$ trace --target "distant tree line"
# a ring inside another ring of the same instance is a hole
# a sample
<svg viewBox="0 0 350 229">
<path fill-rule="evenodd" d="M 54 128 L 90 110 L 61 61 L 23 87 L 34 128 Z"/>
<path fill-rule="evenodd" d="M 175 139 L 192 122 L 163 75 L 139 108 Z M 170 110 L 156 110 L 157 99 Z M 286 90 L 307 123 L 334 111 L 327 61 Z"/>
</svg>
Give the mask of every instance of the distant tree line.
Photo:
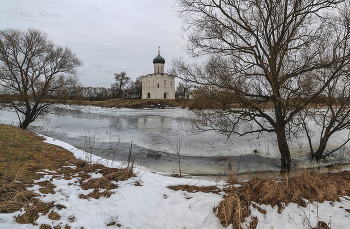
<svg viewBox="0 0 350 229">
<path fill-rule="evenodd" d="M 83 87 L 77 78 L 71 81 L 69 86 L 68 84 L 63 88 L 55 91 L 46 97 L 46 99 L 55 99 L 64 101 L 67 100 L 73 100 L 96 101 L 102 101 L 115 98 L 136 99 L 142 99 L 142 83 L 141 76 L 134 81 L 127 82 L 121 89 L 116 86 L 116 83 L 111 85 L 111 88 L 101 87 Z M 20 97 L 19 93 L 9 93 L 5 96 L 15 99 Z M 2 93 L 3 97 L 6 94 Z"/>
<path fill-rule="evenodd" d="M 125 72 L 115 75 L 116 82 L 112 84 L 110 88 L 102 87 L 83 87 L 78 81 L 63 90 L 57 91 L 51 96 L 51 99 L 68 100 L 73 100 L 98 101 L 102 101 L 115 98 L 138 99 L 142 99 L 142 76 L 138 77 L 133 81 L 128 77 L 127 77 Z"/>
</svg>

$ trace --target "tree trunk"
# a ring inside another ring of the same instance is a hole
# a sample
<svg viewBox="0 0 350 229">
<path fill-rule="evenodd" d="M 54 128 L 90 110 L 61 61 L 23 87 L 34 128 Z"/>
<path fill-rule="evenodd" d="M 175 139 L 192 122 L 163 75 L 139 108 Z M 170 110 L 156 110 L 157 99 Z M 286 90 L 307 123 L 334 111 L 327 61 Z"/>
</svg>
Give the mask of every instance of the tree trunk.
<svg viewBox="0 0 350 229">
<path fill-rule="evenodd" d="M 285 136 L 285 131 L 284 129 L 278 132 L 277 133 L 277 137 L 278 147 L 280 152 L 281 158 L 281 173 L 286 173 L 290 172 L 291 168 L 291 159 L 289 147 L 287 143 L 286 134 Z"/>
<path fill-rule="evenodd" d="M 34 121 L 34 117 L 37 112 L 37 108 L 39 103 L 37 103 L 32 107 L 34 108 L 27 107 L 27 111 L 25 115 L 25 119 L 21 122 L 19 127 L 23 129 L 27 129 L 27 127 L 28 127 L 30 123 Z"/>
<path fill-rule="evenodd" d="M 21 123 L 19 127 L 23 129 L 27 129 L 28 126 L 31 122 L 31 118 L 27 117 L 26 117 L 24 121 Z"/>
<path fill-rule="evenodd" d="M 289 147 L 288 145 L 285 131 L 286 127 L 285 119 L 283 109 L 284 111 L 283 105 L 281 101 L 281 96 L 278 90 L 277 89 L 276 96 L 276 100 L 274 103 L 275 107 L 276 123 L 276 127 L 275 127 L 277 138 L 278 147 L 280 152 L 281 158 L 281 170 L 280 172 L 281 174 L 285 173 L 289 173 L 291 170 L 291 159 Z"/>
<path fill-rule="evenodd" d="M 318 161 L 321 159 L 322 159 L 323 153 L 327 145 L 328 139 L 328 137 L 324 137 L 322 138 L 321 138 L 319 147 L 318 148 L 312 156 L 314 158 Z"/>
<path fill-rule="evenodd" d="M 122 92 L 122 88 L 123 84 L 122 86 L 122 81 L 120 81 L 119 86 L 118 98 L 121 98 Z"/>
</svg>

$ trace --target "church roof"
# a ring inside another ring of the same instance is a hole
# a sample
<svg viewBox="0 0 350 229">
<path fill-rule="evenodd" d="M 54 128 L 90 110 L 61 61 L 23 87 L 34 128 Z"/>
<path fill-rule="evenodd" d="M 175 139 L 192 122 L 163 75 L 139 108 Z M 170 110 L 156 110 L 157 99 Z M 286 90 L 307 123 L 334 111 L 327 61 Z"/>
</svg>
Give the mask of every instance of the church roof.
<svg viewBox="0 0 350 229">
<path fill-rule="evenodd" d="M 165 64 L 165 59 L 164 58 L 160 56 L 160 54 L 158 54 L 158 56 L 153 59 L 153 63 L 155 64 L 156 63 L 160 63 Z"/>
</svg>

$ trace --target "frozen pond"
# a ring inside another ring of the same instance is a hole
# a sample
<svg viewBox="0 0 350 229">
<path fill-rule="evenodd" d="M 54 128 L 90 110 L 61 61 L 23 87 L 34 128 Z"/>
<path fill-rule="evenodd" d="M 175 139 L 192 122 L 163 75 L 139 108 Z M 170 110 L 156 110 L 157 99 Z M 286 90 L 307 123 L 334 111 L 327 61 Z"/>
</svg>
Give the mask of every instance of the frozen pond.
<svg viewBox="0 0 350 229">
<path fill-rule="evenodd" d="M 232 163 L 234 169 L 241 173 L 253 171 L 272 170 L 279 170 L 279 153 L 276 146 L 275 137 L 268 134 L 263 134 L 258 139 L 253 135 L 243 137 L 233 136 L 228 140 L 226 136 L 212 132 L 206 132 L 196 135 L 192 135 L 188 132 L 189 124 L 187 117 L 187 110 L 179 108 L 159 109 L 139 109 L 103 108 L 88 106 L 76 106 L 72 107 L 60 105 L 52 110 L 50 114 L 29 126 L 29 130 L 67 142 L 83 150 L 111 159 L 122 161 L 127 161 L 129 149 L 132 142 L 131 158 L 135 158 L 135 163 L 148 168 L 153 171 L 168 173 L 178 172 L 177 161 L 173 159 L 175 151 L 171 149 L 169 141 L 174 142 L 181 137 L 181 168 L 183 173 L 200 176 L 217 175 L 226 173 L 228 161 Z M 291 144 L 291 152 L 293 160 L 293 166 L 301 166 L 305 161 L 308 146 L 305 138 L 301 138 Z M 18 125 L 16 113 L 6 111 L 1 113 L 0 123 Z M 347 133 L 340 133 L 330 141 L 330 146 L 335 145 L 341 140 L 347 138 Z"/>
</svg>

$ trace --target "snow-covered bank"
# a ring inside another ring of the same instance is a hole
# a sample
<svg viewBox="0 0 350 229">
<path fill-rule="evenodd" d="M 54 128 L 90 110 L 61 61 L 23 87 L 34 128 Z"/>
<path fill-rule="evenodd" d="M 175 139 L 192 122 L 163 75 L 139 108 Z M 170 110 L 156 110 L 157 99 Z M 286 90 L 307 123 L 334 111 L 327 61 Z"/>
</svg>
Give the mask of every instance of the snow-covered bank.
<svg viewBox="0 0 350 229">
<path fill-rule="evenodd" d="M 40 200 L 47 202 L 55 201 L 55 205 L 62 205 L 66 207 L 55 211 L 62 217 L 58 220 L 50 220 L 47 215 L 40 215 L 36 226 L 29 224 L 16 224 L 14 217 L 22 213 L 18 212 L 7 214 L 0 214 L 0 228 L 38 228 L 42 223 L 63 228 L 68 224 L 72 228 L 165 228 L 223 228 L 212 209 L 219 204 L 222 199 L 222 194 L 204 193 L 200 192 L 194 193 L 189 193 L 185 191 L 176 191 L 166 188 L 171 185 L 185 184 L 202 186 L 215 185 L 222 187 L 223 183 L 219 183 L 212 181 L 169 177 L 136 168 L 137 176 L 128 180 L 117 182 L 118 188 L 113 190 L 113 194 L 108 198 L 102 197 L 98 199 L 79 199 L 80 194 L 86 195 L 93 190 L 84 190 L 78 185 L 79 181 L 75 178 L 68 180 L 52 177 L 56 172 L 46 170 L 46 175 L 37 182 L 50 180 L 57 187 L 54 188 L 55 194 L 43 194 L 39 192 L 39 184 L 29 189 L 40 195 Z M 347 228 L 350 223 L 350 197 L 341 197 L 339 202 L 312 203 L 304 208 L 290 203 L 279 215 L 277 207 L 273 208 L 269 205 L 259 205 L 267 212 L 263 214 L 251 206 L 252 216 L 257 216 L 259 220 L 257 228 L 268 228 L 283 229 L 315 227 L 318 220 L 328 223 L 334 228 Z M 45 142 L 59 146 L 72 152 L 75 157 L 93 162 L 99 162 L 111 167 L 118 167 L 122 163 L 109 161 L 87 153 L 61 141 L 46 136 Z M 101 174 L 90 174 L 93 178 L 99 178 Z M 141 182 L 142 186 L 135 186 L 137 181 Z M 113 222 L 115 226 L 106 226 Z"/>
<path fill-rule="evenodd" d="M 309 229 L 316 228 L 318 221 L 322 221 L 326 223 L 330 228 L 335 229 L 345 229 L 350 228 L 350 213 L 346 210 L 349 210 L 350 206 L 350 199 L 347 197 L 340 197 L 341 202 L 334 202 L 326 201 L 322 203 L 312 202 L 314 203 L 309 203 L 307 207 L 303 208 L 294 203 L 289 204 L 282 212 L 280 215 L 278 212 L 278 208 L 276 205 L 273 209 L 270 205 L 258 205 L 264 210 L 266 210 L 266 214 L 262 214 L 257 208 L 250 207 L 252 216 L 257 216 L 259 221 L 257 229 L 298 229 L 302 228 Z"/>
<path fill-rule="evenodd" d="M 0 228 L 37 228 L 42 224 L 47 224 L 53 227 L 59 225 L 63 228 L 68 224 L 72 228 L 114 228 L 106 225 L 110 223 L 115 223 L 114 227 L 127 228 L 223 228 L 214 213 L 213 208 L 218 205 L 222 199 L 221 195 L 200 192 L 196 193 L 190 193 L 171 190 L 166 187 L 172 185 L 187 184 L 203 186 L 217 184 L 214 182 L 167 177 L 140 169 L 136 178 L 118 182 L 118 188 L 113 190 L 115 192 L 109 198 L 89 199 L 80 199 L 78 195 L 82 194 L 86 195 L 93 190 L 84 190 L 80 188 L 78 180 L 75 178 L 69 180 L 53 178 L 54 172 L 49 170 L 46 175 L 35 183 L 50 180 L 56 187 L 54 190 L 56 194 L 43 194 L 39 192 L 40 185 L 35 185 L 29 189 L 39 194 L 42 201 L 47 202 L 55 201 L 55 205 L 62 205 L 66 207 L 60 210 L 54 210 L 62 217 L 58 220 L 50 220 L 47 215 L 41 215 L 37 221 L 39 226 L 35 226 L 28 224 L 16 224 L 14 216 L 21 214 L 18 212 L 7 214 L 0 214 Z M 47 137 L 45 142 L 59 146 L 72 152 L 76 158 L 87 159 L 92 162 L 101 162 L 111 167 L 119 167 L 120 163 L 107 161 L 94 155 L 90 155 L 64 142 Z M 143 186 L 135 186 L 136 181 L 140 181 Z M 97 173 L 91 177 L 99 177 Z"/>
</svg>

